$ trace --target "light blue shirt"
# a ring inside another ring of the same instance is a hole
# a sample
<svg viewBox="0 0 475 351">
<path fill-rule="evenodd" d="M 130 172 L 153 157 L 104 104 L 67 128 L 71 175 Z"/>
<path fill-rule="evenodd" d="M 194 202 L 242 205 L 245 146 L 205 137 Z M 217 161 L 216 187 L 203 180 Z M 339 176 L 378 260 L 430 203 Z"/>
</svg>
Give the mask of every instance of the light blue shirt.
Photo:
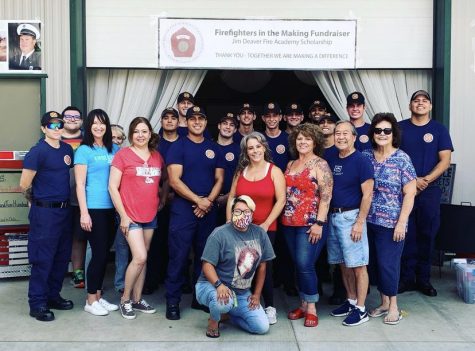
<svg viewBox="0 0 475 351">
<path fill-rule="evenodd" d="M 92 147 L 85 145 L 81 145 L 76 151 L 74 157 L 74 163 L 75 165 L 79 164 L 87 166 L 86 183 L 86 196 L 87 208 L 92 209 L 106 209 L 113 208 L 113 204 L 108 191 L 108 186 L 110 169 L 110 165 L 114 155 L 119 149 L 114 143 L 111 154 L 109 153 L 106 147 L 100 147 L 96 146 Z"/>
</svg>

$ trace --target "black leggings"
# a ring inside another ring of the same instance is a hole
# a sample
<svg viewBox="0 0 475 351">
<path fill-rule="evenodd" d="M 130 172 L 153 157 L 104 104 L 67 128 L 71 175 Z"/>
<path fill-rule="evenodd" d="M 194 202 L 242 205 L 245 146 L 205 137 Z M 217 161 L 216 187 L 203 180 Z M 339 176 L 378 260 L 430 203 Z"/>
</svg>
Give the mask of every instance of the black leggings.
<svg viewBox="0 0 475 351">
<path fill-rule="evenodd" d="M 102 289 L 103 281 L 106 269 L 108 254 L 114 240 L 115 232 L 115 209 L 89 209 L 89 214 L 92 221 L 92 232 L 86 232 L 86 236 L 91 248 L 92 257 L 87 268 L 87 290 L 89 294 L 96 294 L 96 292 Z"/>
<path fill-rule="evenodd" d="M 273 289 L 274 291 L 273 285 L 272 260 L 266 261 L 266 274 L 264 283 L 262 293 L 263 298 L 265 307 L 274 306 L 274 300 Z M 267 231 L 270 240 L 273 247 L 274 248 L 276 233 L 276 231 Z"/>
</svg>

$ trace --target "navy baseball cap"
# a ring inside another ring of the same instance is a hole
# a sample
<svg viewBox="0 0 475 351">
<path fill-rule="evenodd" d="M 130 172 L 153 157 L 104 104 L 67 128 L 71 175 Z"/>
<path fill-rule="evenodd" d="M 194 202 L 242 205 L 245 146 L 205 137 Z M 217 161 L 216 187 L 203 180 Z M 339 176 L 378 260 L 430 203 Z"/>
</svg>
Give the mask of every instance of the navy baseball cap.
<svg viewBox="0 0 475 351">
<path fill-rule="evenodd" d="M 300 104 L 294 103 L 287 105 L 285 111 L 285 115 L 289 115 L 293 113 L 303 114 L 303 110 Z"/>
<path fill-rule="evenodd" d="M 220 123 L 225 122 L 223 121 L 229 120 L 233 122 L 237 127 L 238 123 L 237 119 L 233 113 L 228 112 L 227 114 L 222 117 L 221 118 L 219 122 Z"/>
<path fill-rule="evenodd" d="M 326 109 L 327 107 L 324 101 L 319 100 L 315 100 L 312 104 L 309 109 L 310 111 L 316 108 Z"/>
<path fill-rule="evenodd" d="M 359 104 L 365 104 L 365 98 L 363 94 L 359 92 L 353 92 L 347 96 L 347 105 L 354 104 L 354 103 Z"/>
<path fill-rule="evenodd" d="M 161 114 L 161 118 L 162 118 L 167 114 L 171 114 L 175 117 L 178 118 L 179 116 L 178 111 L 172 107 L 168 107 L 164 109 Z"/>
<path fill-rule="evenodd" d="M 55 119 L 60 120 L 62 121 L 61 114 L 55 111 L 49 111 L 42 115 L 41 120 L 41 126 L 44 126 L 51 122 L 51 120 Z"/>
<path fill-rule="evenodd" d="M 417 96 L 421 96 L 421 95 L 425 97 L 431 102 L 431 98 L 428 92 L 424 90 L 419 90 L 415 92 L 414 92 L 411 97 L 410 101 L 411 101 L 415 100 Z"/>
<path fill-rule="evenodd" d="M 187 110 L 186 117 L 187 119 L 190 118 L 195 115 L 200 115 L 207 119 L 207 118 L 206 114 L 203 108 L 195 105 Z"/>
<path fill-rule="evenodd" d="M 187 92 L 183 92 L 179 94 L 177 99 L 177 103 L 179 103 L 185 100 L 187 100 L 191 102 L 193 104 L 195 103 L 194 98 L 194 97 L 191 93 Z"/>
<path fill-rule="evenodd" d="M 321 116 L 318 121 L 318 124 L 321 124 L 326 120 L 336 124 L 340 119 L 335 115 L 331 114 L 326 114 L 322 116 Z"/>
<path fill-rule="evenodd" d="M 281 114 L 281 110 L 278 104 L 274 102 L 268 102 L 264 107 L 263 111 L 263 115 L 268 115 L 266 114 L 272 113 Z"/>
<path fill-rule="evenodd" d="M 240 114 L 247 110 L 248 111 L 249 111 L 254 114 L 256 113 L 254 108 L 253 107 L 253 106 L 248 103 L 243 103 L 243 104 L 238 113 L 239 114 Z"/>
</svg>

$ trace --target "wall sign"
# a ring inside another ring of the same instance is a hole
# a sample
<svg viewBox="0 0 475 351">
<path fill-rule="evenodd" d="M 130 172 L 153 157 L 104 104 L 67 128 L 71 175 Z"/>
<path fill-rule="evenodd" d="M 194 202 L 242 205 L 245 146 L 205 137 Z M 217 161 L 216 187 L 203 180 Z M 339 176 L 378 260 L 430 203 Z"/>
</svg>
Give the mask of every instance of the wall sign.
<svg viewBox="0 0 475 351">
<path fill-rule="evenodd" d="M 159 68 L 166 68 L 264 69 L 292 69 L 296 70 L 339 69 L 356 69 L 355 61 L 356 45 L 356 20 L 240 20 L 159 18 Z"/>
</svg>

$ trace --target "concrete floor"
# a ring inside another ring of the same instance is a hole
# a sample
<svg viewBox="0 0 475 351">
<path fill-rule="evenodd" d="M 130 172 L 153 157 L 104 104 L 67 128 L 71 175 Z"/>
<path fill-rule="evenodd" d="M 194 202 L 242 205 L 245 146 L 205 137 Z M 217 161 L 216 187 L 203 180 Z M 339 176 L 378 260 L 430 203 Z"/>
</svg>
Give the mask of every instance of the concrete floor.
<svg viewBox="0 0 475 351">
<path fill-rule="evenodd" d="M 398 326 L 383 325 L 381 318 L 372 319 L 363 325 L 350 328 L 341 325 L 342 318 L 330 317 L 329 312 L 333 308 L 326 303 L 332 287 L 324 285 L 325 295 L 317 306 L 320 322 L 318 328 L 304 328 L 302 320 L 290 321 L 286 318 L 286 312 L 298 306 L 298 298 L 288 297 L 279 289 L 275 290 L 276 305 L 278 312 L 278 323 L 272 326 L 269 333 L 263 336 L 250 335 L 236 328 L 227 321 L 221 325 L 221 338 L 209 339 L 204 335 L 208 315 L 202 312 L 189 309 L 191 295 L 185 295 L 181 305 L 182 317 L 181 321 L 168 321 L 165 317 L 165 303 L 163 286 L 154 294 L 145 298 L 158 309 L 157 313 L 152 315 L 139 314 L 135 320 L 124 320 L 118 311 L 106 317 L 96 317 L 84 312 L 85 291 L 81 289 L 74 289 L 69 283 L 69 276 L 65 280 L 62 296 L 74 300 L 75 308 L 71 311 L 55 311 L 56 320 L 48 323 L 39 322 L 28 316 L 27 292 L 28 278 L 18 278 L 0 280 L 0 309 L 2 313 L 0 320 L 0 350 L 18 351 L 33 350 L 102 350 L 126 351 L 139 350 L 254 350 L 291 351 L 295 350 L 310 351 L 331 350 L 335 351 L 360 350 L 370 351 L 375 350 L 409 350 L 413 351 L 424 350 L 475 350 L 475 305 L 466 304 L 456 295 L 456 279 L 453 270 L 448 265 L 443 267 L 441 279 L 436 268 L 433 273 L 433 283 L 440 294 L 434 298 L 427 297 L 417 292 L 410 292 L 400 295 L 399 304 L 404 311 L 405 317 Z M 118 303 L 120 296 L 112 289 L 112 276 L 110 271 L 105 282 L 106 299 Z M 367 302 L 367 308 L 375 307 L 378 301 L 377 289 L 373 288 Z"/>
</svg>

